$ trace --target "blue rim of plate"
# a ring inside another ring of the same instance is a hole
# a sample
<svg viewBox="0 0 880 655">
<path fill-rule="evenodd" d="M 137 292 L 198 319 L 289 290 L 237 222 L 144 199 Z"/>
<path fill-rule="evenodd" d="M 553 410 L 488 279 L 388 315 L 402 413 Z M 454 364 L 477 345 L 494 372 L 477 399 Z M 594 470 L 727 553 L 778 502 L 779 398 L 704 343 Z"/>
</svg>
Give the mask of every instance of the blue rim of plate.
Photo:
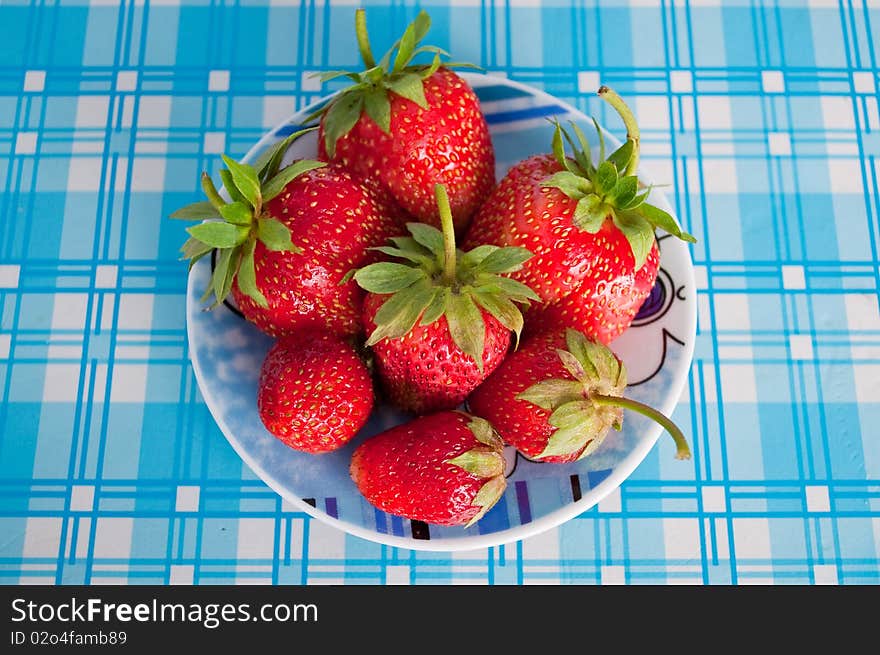
<svg viewBox="0 0 880 655">
<path fill-rule="evenodd" d="M 382 531 L 347 521 L 317 507 L 313 499 L 300 497 L 273 475 L 245 448 L 224 418 L 220 405 L 211 392 L 198 357 L 191 317 L 202 308 L 198 302 L 202 292 L 194 288 L 200 268 L 207 266 L 205 258 L 192 268 L 188 280 L 186 313 L 189 350 L 196 379 L 207 406 L 219 428 L 238 455 L 264 483 L 299 510 L 322 522 L 352 535 L 382 544 L 413 550 L 450 552 L 479 549 L 515 542 L 557 527 L 592 508 L 622 484 L 651 451 L 663 431 L 657 424 L 645 422 L 633 447 L 610 467 L 570 474 L 571 501 L 543 515 L 533 516 L 528 504 L 528 488 L 523 480 L 509 484 L 502 501 L 511 494 L 519 507 L 521 523 L 495 531 L 473 534 L 462 530 L 462 536 L 430 537 L 437 527 L 385 515 L 391 524 L 409 523 L 410 536 Z M 668 312 L 674 296 L 680 296 L 683 290 L 690 291 L 684 297 L 686 310 L 679 317 L 683 323 L 677 336 L 662 329 L 662 354 L 658 370 L 635 385 L 650 380 L 666 366 L 667 337 L 676 343 L 680 350 L 667 390 L 657 408 L 669 416 L 674 409 L 686 385 L 692 360 L 696 333 L 696 286 L 690 252 L 685 244 L 671 238 L 684 277 L 673 282 L 663 268 L 664 260 L 661 245 L 661 271 L 657 285 L 634 322 L 633 327 L 656 321 Z M 473 73 L 459 73 L 474 89 L 481 101 L 493 137 L 502 126 L 565 117 L 590 125 L 591 119 L 578 109 L 540 90 L 508 79 Z M 244 155 L 243 162 L 252 161 L 267 147 L 302 127 L 297 121 L 310 114 L 336 94 L 329 94 L 289 117 L 266 134 Z M 654 190 L 651 201 L 676 215 L 665 196 Z M 560 467 L 565 465 L 531 463 L 521 456 L 515 456 L 512 476 L 522 461 L 528 466 Z M 621 142 L 603 128 L 604 137 L 610 148 L 616 147 Z M 494 507 L 477 525 L 483 524 L 492 514 Z M 650 177 L 640 170 L 641 179 L 651 182 Z M 651 317 L 642 318 L 649 305 Z M 504 171 L 498 170 L 499 180 Z"/>
</svg>

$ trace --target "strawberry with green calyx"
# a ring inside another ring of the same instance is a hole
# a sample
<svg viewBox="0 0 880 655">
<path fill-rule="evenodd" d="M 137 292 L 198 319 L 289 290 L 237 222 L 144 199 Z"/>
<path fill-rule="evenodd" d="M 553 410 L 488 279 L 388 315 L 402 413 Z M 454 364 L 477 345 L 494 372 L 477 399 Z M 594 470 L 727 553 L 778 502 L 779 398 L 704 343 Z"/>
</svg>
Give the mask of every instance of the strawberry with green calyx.
<svg viewBox="0 0 880 655">
<path fill-rule="evenodd" d="M 628 130 L 626 142 L 606 158 L 603 135 L 597 124 L 600 148 L 599 161 L 594 163 L 584 134 L 574 122 L 570 133 L 557 122 L 552 141 L 552 155 L 534 155 L 511 168 L 475 216 L 464 241 L 465 248 L 482 243 L 529 246 L 535 256 L 511 277 L 531 286 L 546 304 L 529 312 L 525 334 L 531 334 L 563 324 L 583 331 L 606 344 L 628 327 L 655 283 L 659 267 L 659 255 L 654 229 L 659 228 L 690 243 L 696 239 L 680 229 L 673 216 L 647 202 L 651 189 L 643 189 L 636 175 L 639 158 L 639 129 L 631 112 L 615 91 L 603 86 L 598 93 L 620 113 Z M 573 151 L 573 157 L 565 156 L 566 141 Z"/>
<path fill-rule="evenodd" d="M 471 527 L 501 498 L 506 487 L 505 462 L 502 452 L 503 444 L 487 421 L 459 411 L 444 411 L 417 418 L 369 438 L 356 449 L 350 462 L 350 474 L 358 489 L 372 505 L 390 514 L 437 525 Z"/>
<path fill-rule="evenodd" d="M 375 357 L 375 365 L 388 399 L 399 408 L 416 413 L 456 408 L 474 388 L 497 367 L 509 349 L 512 331 L 518 339 L 524 320 L 517 303 L 525 305 L 538 298 L 527 286 L 501 275 L 518 269 L 531 255 L 525 248 L 484 246 L 465 252 L 456 249 L 449 202 L 444 187 L 438 184 L 435 190 L 443 230 L 419 223 L 406 224 L 412 236 L 392 238 L 394 245 L 377 248 L 380 252 L 403 261 L 375 263 L 355 271 L 354 280 L 368 292 L 364 304 L 364 326 Z"/>
<path fill-rule="evenodd" d="M 388 189 L 401 206 L 420 221 L 439 226 L 439 217 L 433 195 L 434 184 L 444 184 L 449 195 L 455 227 L 461 233 L 473 213 L 494 184 L 494 153 L 487 125 L 477 97 L 469 85 L 449 68 L 470 65 L 440 61 L 447 53 L 436 47 L 419 45 L 430 28 L 430 16 L 423 10 L 377 64 L 372 53 L 366 29 L 365 12 L 360 8 L 356 13 L 356 36 L 365 68 L 364 72 L 334 71 L 321 76 L 322 82 L 344 76 L 354 82 L 320 111 L 319 158 L 339 162 L 362 177 L 377 179 Z M 423 53 L 434 54 L 431 64 L 414 64 L 412 59 Z"/>
<path fill-rule="evenodd" d="M 323 453 L 339 449 L 353 438 L 368 420 L 374 404 L 374 395 L 370 373 L 352 345 L 333 334 L 308 332 L 280 338 L 271 347 L 262 364 L 258 386 L 257 406 L 261 420 L 268 431 L 290 448 L 309 453 Z"/>
<path fill-rule="evenodd" d="M 291 241 L 289 229 L 275 217 L 263 214 L 264 205 L 281 193 L 290 181 L 307 171 L 325 166 L 321 161 L 301 160 L 279 171 L 285 151 L 299 136 L 314 129 L 310 128 L 293 133 L 268 152 L 261 160 L 258 168 L 239 163 L 222 154 L 226 168 L 220 171 L 220 177 L 230 198 L 229 202 L 222 198 L 208 174 L 202 173 L 201 184 L 207 200 L 190 204 L 172 213 L 170 217 L 174 219 L 205 221 L 186 230 L 190 236 L 181 249 L 184 259 L 189 260 L 191 266 L 202 257 L 216 250 L 218 256 L 209 287 L 202 299 L 204 303 L 214 294 L 212 308 L 222 303 L 232 289 L 233 280 L 238 276 L 241 288 L 258 303 L 265 304 L 265 299 L 254 283 L 254 252 L 257 241 L 275 252 L 302 252 Z"/>
<path fill-rule="evenodd" d="M 243 316 L 269 335 L 279 336 L 305 329 L 325 329 L 343 336 L 358 336 L 361 330 L 360 315 L 364 293 L 355 283 L 339 284 L 347 271 L 376 259 L 368 248 L 387 242 L 387 238 L 401 233 L 400 210 L 395 210 L 385 192 L 371 184 L 364 184 L 338 165 L 302 159 L 280 170 L 284 153 L 301 131 L 292 135 L 260 159 L 254 167 L 223 157 L 227 167 L 219 172 L 231 200 L 227 202 L 220 196 L 209 176 L 203 175 L 202 184 L 209 201 L 189 205 L 171 215 L 175 218 L 210 220 L 187 229 L 191 237 L 183 246 L 184 257 L 194 261 L 212 251 L 217 252 L 213 275 L 204 299 L 214 295 L 213 308 L 231 294 Z"/>
<path fill-rule="evenodd" d="M 560 329 L 529 339 L 496 370 L 468 399 L 469 411 L 488 420 L 495 428 L 504 441 L 529 458 L 545 462 L 565 463 L 586 457 L 598 448 L 611 428 L 621 429 L 624 409 L 635 411 L 657 422 L 667 430 L 676 443 L 678 459 L 689 459 L 691 455 L 687 442 L 680 429 L 667 417 L 653 408 L 623 396 L 627 383 L 625 366 L 607 347 L 572 329 Z"/>
</svg>

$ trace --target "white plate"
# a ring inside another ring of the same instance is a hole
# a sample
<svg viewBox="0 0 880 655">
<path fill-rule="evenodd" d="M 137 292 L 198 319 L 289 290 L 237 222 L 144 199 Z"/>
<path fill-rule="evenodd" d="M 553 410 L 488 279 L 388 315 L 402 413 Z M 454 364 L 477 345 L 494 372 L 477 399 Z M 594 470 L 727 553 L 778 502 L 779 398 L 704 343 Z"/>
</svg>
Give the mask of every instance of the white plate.
<svg viewBox="0 0 880 655">
<path fill-rule="evenodd" d="M 506 493 L 481 521 L 470 528 L 430 526 L 384 514 L 365 501 L 348 475 L 351 451 L 368 436 L 398 423 L 402 418 L 389 407 L 378 407 L 367 426 L 349 445 L 333 453 L 317 456 L 294 451 L 275 439 L 260 423 L 256 403 L 258 372 L 271 340 L 225 305 L 206 313 L 199 301 L 210 277 L 210 258 L 203 258 L 192 270 L 188 282 L 187 305 L 188 338 L 194 370 L 203 396 L 215 420 L 236 452 L 266 484 L 295 506 L 319 520 L 360 537 L 385 544 L 419 550 L 449 551 L 481 548 L 518 540 L 555 527 L 592 507 L 627 478 L 655 444 L 662 431 L 657 424 L 627 411 L 622 432 L 612 431 L 595 454 L 579 462 L 563 465 L 535 463 L 506 450 L 510 468 Z M 654 406 L 668 415 L 673 411 L 686 382 L 692 358 L 696 323 L 696 293 L 693 269 L 687 244 L 665 235 L 660 240 L 661 270 L 655 289 L 630 329 L 611 346 L 628 367 L 630 386 L 626 395 Z M 577 121 L 588 135 L 595 134 L 591 120 L 576 109 L 543 92 L 506 79 L 473 74 L 463 74 L 479 96 L 492 133 L 499 181 L 512 164 L 532 154 L 549 152 L 552 129 L 547 117 Z M 303 110 L 262 138 L 244 158 L 251 162 L 264 150 L 297 128 L 315 106 Z M 316 156 L 316 135 L 311 133 L 295 143 L 287 159 Z M 668 201 L 655 190 L 651 202 L 673 213 Z M 606 139 L 615 147 L 620 142 L 606 133 Z"/>
</svg>

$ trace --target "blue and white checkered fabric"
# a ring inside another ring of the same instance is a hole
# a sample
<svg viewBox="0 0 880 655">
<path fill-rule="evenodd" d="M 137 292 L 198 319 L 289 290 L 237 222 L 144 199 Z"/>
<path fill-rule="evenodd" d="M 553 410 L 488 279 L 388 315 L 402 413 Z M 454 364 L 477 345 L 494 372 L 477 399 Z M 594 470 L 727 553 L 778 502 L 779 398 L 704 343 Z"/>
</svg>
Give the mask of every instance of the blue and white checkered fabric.
<svg viewBox="0 0 880 655">
<path fill-rule="evenodd" d="M 558 528 L 513 545 L 453 554 L 405 551 L 368 542 L 325 526 L 285 503 L 246 468 L 216 427 L 200 396 L 189 361 L 184 318 L 186 267 L 177 259 L 184 226 L 165 219 L 171 210 L 198 198 L 198 172 L 216 170 L 220 151 L 239 157 L 271 127 L 326 92 L 310 73 L 358 65 L 352 34 L 354 3 L 191 1 L 0 1 L 0 496 L 0 580 L 4 583 L 695 583 L 880 583 L 880 116 L 878 112 L 880 4 L 857 0 L 794 2 L 663 0 L 492 3 L 466 0 L 422 3 L 435 21 L 429 40 L 490 71 L 547 90 L 622 133 L 621 124 L 593 93 L 602 80 L 632 100 L 642 126 L 644 165 L 660 180 L 692 233 L 699 294 L 698 338 L 692 376 L 674 418 L 688 432 L 695 454 L 691 467 L 674 462 L 672 441 L 663 438 L 631 478 L 596 507 Z M 367 4 L 372 39 L 389 44 L 417 12 L 416 3 Z"/>
</svg>

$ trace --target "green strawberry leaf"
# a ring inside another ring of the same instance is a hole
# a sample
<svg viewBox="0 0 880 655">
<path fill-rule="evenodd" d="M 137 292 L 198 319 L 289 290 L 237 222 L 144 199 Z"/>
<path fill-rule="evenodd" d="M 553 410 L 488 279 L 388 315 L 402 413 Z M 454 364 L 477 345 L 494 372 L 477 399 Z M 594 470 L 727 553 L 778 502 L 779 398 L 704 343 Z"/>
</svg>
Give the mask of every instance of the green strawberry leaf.
<svg viewBox="0 0 880 655">
<path fill-rule="evenodd" d="M 578 177 L 581 173 L 570 159 L 565 154 L 563 139 L 563 130 L 559 122 L 555 120 L 555 128 L 551 143 L 552 150 L 554 157 L 559 164 L 565 168 L 567 172 Z"/>
<path fill-rule="evenodd" d="M 211 307 L 215 307 L 223 302 L 230 293 L 233 281 L 235 277 L 241 254 L 241 246 L 221 250 L 218 255 L 212 277 L 212 288 L 215 298 L 215 300 Z M 210 289 L 206 294 L 207 297 L 210 293 Z"/>
<path fill-rule="evenodd" d="M 224 168 L 219 171 L 219 174 L 225 190 L 233 202 L 249 203 L 243 194 L 237 189 L 231 173 L 229 170 Z"/>
<path fill-rule="evenodd" d="M 406 73 L 401 75 L 397 76 L 387 83 L 387 88 L 398 95 L 413 102 L 425 110 L 428 105 L 424 92 L 424 82 L 420 75 L 413 73 Z"/>
<path fill-rule="evenodd" d="M 404 264 L 387 262 L 381 262 L 369 265 L 357 271 L 353 277 L 360 287 L 369 292 L 379 294 L 386 294 L 395 293 L 411 285 L 421 279 L 427 279 L 425 272 L 421 269 Z"/>
<path fill-rule="evenodd" d="M 613 202 L 616 207 L 620 207 L 628 205 L 636 196 L 638 189 L 638 180 L 636 176 L 626 176 L 619 179 L 609 195 L 613 198 Z"/>
<path fill-rule="evenodd" d="M 269 250 L 279 252 L 287 252 L 302 253 L 302 249 L 294 245 L 291 240 L 291 233 L 288 227 L 283 223 L 277 219 L 270 217 L 258 218 L 256 238 L 265 245 Z"/>
<path fill-rule="evenodd" d="M 448 300 L 446 316 L 450 334 L 455 345 L 474 360 L 481 373 L 483 370 L 483 357 L 485 334 L 485 324 L 481 313 L 470 295 L 461 293 L 452 293 Z"/>
<path fill-rule="evenodd" d="M 220 195 L 215 186 L 213 181 L 206 171 L 201 174 L 201 186 L 210 204 L 219 212 L 220 207 L 226 204 L 224 199 Z"/>
<path fill-rule="evenodd" d="M 434 227 L 426 224 L 414 222 L 410 222 L 405 225 L 415 241 L 430 251 L 437 259 L 438 263 L 442 264 L 444 256 L 444 244 L 443 235 L 441 231 Z"/>
<path fill-rule="evenodd" d="M 561 349 L 557 349 L 556 352 L 567 371 L 577 380 L 581 382 L 589 382 L 593 376 L 593 371 L 587 372 L 589 367 L 585 367 L 583 363 L 571 352 Z"/>
<path fill-rule="evenodd" d="M 580 460 L 585 458 L 595 452 L 602 443 L 604 439 L 599 437 L 594 437 L 588 441 L 582 452 L 577 459 Z M 620 430 L 620 424 L 617 424 L 615 429 Z"/>
<path fill-rule="evenodd" d="M 593 123 L 596 130 L 599 144 L 599 163 L 606 161 L 605 154 L 606 149 L 605 144 L 604 135 L 596 119 L 592 118 Z"/>
<path fill-rule="evenodd" d="M 210 201 L 200 201 L 185 206 L 171 213 L 169 218 L 183 220 L 200 220 L 220 218 L 220 214 L 215 206 Z"/>
<path fill-rule="evenodd" d="M 292 180 L 306 172 L 312 170 L 326 166 L 326 163 L 313 160 L 299 160 L 284 168 L 268 181 L 265 185 L 262 192 L 263 196 L 263 201 L 267 202 L 280 194 Z"/>
<path fill-rule="evenodd" d="M 421 266 L 435 267 L 434 259 L 429 255 L 423 254 L 424 249 L 419 246 L 419 251 L 415 251 L 387 246 L 370 247 L 369 250 L 374 250 L 389 256 L 399 258 L 405 259 Z"/>
<path fill-rule="evenodd" d="M 237 162 L 224 154 L 221 156 L 231 175 L 234 185 L 249 203 L 255 208 L 259 208 L 262 203 L 261 188 L 257 173 L 251 166 Z"/>
<path fill-rule="evenodd" d="M 242 254 L 240 267 L 238 273 L 238 285 L 242 293 L 253 299 L 261 308 L 268 308 L 268 301 L 258 287 L 256 281 L 254 254 L 256 242 L 254 239 L 249 239 L 244 245 L 242 249 Z"/>
<path fill-rule="evenodd" d="M 332 158 L 335 154 L 336 143 L 340 137 L 348 133 L 354 126 L 360 118 L 364 105 L 364 94 L 353 92 L 343 92 L 330 106 L 325 117 L 324 129 L 325 147 L 328 155 Z"/>
<path fill-rule="evenodd" d="M 503 494 L 506 488 L 506 479 L 502 474 L 489 479 L 478 491 L 471 504 L 480 508 L 479 512 L 464 526 L 466 528 L 471 527 L 491 509 L 496 504 Z"/>
<path fill-rule="evenodd" d="M 652 224 L 652 225 L 661 229 L 672 235 L 691 243 L 696 243 L 696 238 L 689 234 L 682 231 L 677 222 L 671 215 L 658 207 L 643 202 L 634 212 Z"/>
<path fill-rule="evenodd" d="M 295 131 L 280 142 L 266 150 L 260 157 L 254 165 L 254 167 L 259 173 L 260 180 L 264 183 L 274 177 L 279 171 L 285 155 L 294 141 L 303 135 L 319 128 L 317 126 L 307 128 Z M 264 189 L 263 194 L 264 198 L 264 202 L 268 200 Z"/>
<path fill-rule="evenodd" d="M 476 247 L 463 254 L 460 259 L 460 263 L 464 268 L 473 270 L 488 256 L 500 248 L 501 247 L 489 244 L 477 246 Z"/>
<path fill-rule="evenodd" d="M 432 257 L 434 252 L 420 244 L 411 236 L 399 236 L 397 237 L 390 237 L 389 240 L 396 246 L 402 250 L 409 251 L 416 253 L 422 254 L 428 257 Z"/>
<path fill-rule="evenodd" d="M 382 87 L 368 91 L 364 96 L 364 105 L 367 114 L 385 134 L 390 134 L 391 112 L 391 105 L 386 91 Z"/>
<path fill-rule="evenodd" d="M 371 91 L 375 86 L 383 80 L 386 71 L 381 66 L 376 66 L 361 73 L 361 79 L 369 84 L 366 88 L 367 92 Z"/>
<path fill-rule="evenodd" d="M 567 196 L 572 199 L 579 200 L 592 191 L 592 184 L 585 178 L 569 171 L 561 171 L 554 174 L 541 184 L 545 187 L 554 187 L 559 189 Z"/>
<path fill-rule="evenodd" d="M 633 139 L 627 139 L 623 144 L 608 157 L 607 161 L 608 161 L 615 165 L 617 171 L 621 172 L 625 171 L 633 156 L 635 145 Z"/>
<path fill-rule="evenodd" d="M 182 254 L 181 260 L 189 260 L 189 270 L 200 259 L 204 256 L 213 251 L 213 247 L 198 240 L 190 236 L 180 249 Z"/>
<path fill-rule="evenodd" d="M 603 345 L 589 339 L 582 333 L 573 329 L 566 329 L 566 345 L 568 352 L 572 354 L 595 381 L 615 384 L 619 378 L 621 365 L 610 349 Z"/>
<path fill-rule="evenodd" d="M 475 281 L 475 285 L 480 288 L 485 288 L 490 287 L 495 291 L 508 296 L 511 300 L 519 302 L 531 300 L 537 302 L 541 302 L 541 298 L 528 286 L 520 282 L 507 277 L 496 275 L 489 276 L 481 276 Z"/>
<path fill-rule="evenodd" d="M 577 203 L 573 217 L 573 223 L 580 229 L 592 234 L 597 233 L 602 227 L 606 218 L 612 209 L 607 205 L 595 194 L 591 194 L 580 199 Z"/>
<path fill-rule="evenodd" d="M 655 237 L 652 225 L 643 217 L 634 213 L 615 213 L 613 217 L 615 225 L 621 230 L 629 243 L 633 253 L 635 270 L 639 270 L 645 262 L 653 246 Z"/>
<path fill-rule="evenodd" d="M 413 327 L 433 298 L 432 290 L 426 278 L 392 295 L 384 302 L 375 315 L 374 320 L 377 326 L 366 342 L 366 346 L 371 346 L 386 338 L 392 339 L 399 338 L 407 334 Z"/>
<path fill-rule="evenodd" d="M 338 70 L 336 71 L 329 71 L 322 73 L 316 73 L 309 76 L 311 78 L 316 78 L 323 84 L 329 81 L 342 77 L 347 77 L 355 82 L 359 82 L 360 78 L 357 74 L 350 71 L 342 70 Z"/>
<path fill-rule="evenodd" d="M 490 314 L 498 320 L 502 325 L 515 334 L 517 346 L 518 345 L 524 321 L 521 311 L 516 305 L 504 296 L 500 296 L 490 290 L 482 291 L 477 287 L 471 293 L 473 299 Z"/>
<path fill-rule="evenodd" d="M 589 439 L 594 438 L 599 428 L 596 413 L 590 401 L 581 399 L 568 402 L 557 408 L 548 419 L 549 423 L 558 429 L 550 437 L 544 450 L 540 453 L 539 458 L 545 458 L 551 456 L 564 456 L 573 454 L 583 448 Z"/>
<path fill-rule="evenodd" d="M 595 173 L 591 158 L 591 149 L 585 135 L 577 123 L 571 120 L 570 124 L 574 132 L 579 143 L 580 148 L 576 148 L 572 143 L 572 148 L 576 155 L 577 159 L 583 170 L 589 178 Z"/>
<path fill-rule="evenodd" d="M 445 312 L 452 291 L 447 287 L 443 288 L 435 287 L 431 298 L 421 317 L 420 325 L 425 326 L 429 325 L 437 321 Z"/>
<path fill-rule="evenodd" d="M 551 411 L 566 403 L 583 398 L 584 387 L 582 383 L 576 381 L 559 379 L 549 379 L 536 383 L 517 395 L 516 399 L 531 403 L 546 410 Z"/>
<path fill-rule="evenodd" d="M 446 461 L 446 463 L 454 465 L 479 478 L 488 478 L 503 475 L 505 466 L 505 462 L 503 456 L 498 452 L 485 450 L 483 446 L 478 446 Z"/>
<path fill-rule="evenodd" d="M 415 30 L 415 23 L 411 23 L 406 29 L 400 40 L 396 57 L 395 58 L 392 70 L 394 72 L 399 72 L 407 65 L 412 57 L 417 42 Z"/>
<path fill-rule="evenodd" d="M 652 191 L 653 187 L 649 187 L 647 190 L 633 197 L 629 202 L 625 203 L 617 202 L 616 204 L 617 208 L 624 211 L 637 209 L 639 207 L 644 203 Z"/>
<path fill-rule="evenodd" d="M 237 201 L 232 203 L 227 204 L 220 208 L 220 213 L 227 222 L 235 225 L 244 226 L 250 225 L 253 219 L 253 209 L 247 204 L 241 201 Z"/>
<path fill-rule="evenodd" d="M 441 60 L 440 53 L 435 53 L 431 64 L 420 72 L 419 76 L 422 80 L 426 80 L 438 70 L 442 63 Z"/>
<path fill-rule="evenodd" d="M 482 418 L 475 416 L 471 416 L 471 420 L 468 424 L 468 428 L 472 433 L 477 441 L 491 447 L 500 453 L 503 448 L 503 442 L 489 422 Z"/>
<path fill-rule="evenodd" d="M 618 180 L 618 173 L 616 167 L 610 162 L 604 161 L 599 165 L 594 178 L 594 183 L 598 194 L 606 194 L 612 191 L 616 185 Z"/>
<path fill-rule="evenodd" d="M 498 273 L 513 272 L 519 270 L 525 262 L 533 256 L 531 252 L 525 248 L 508 246 L 497 249 L 490 253 L 476 265 L 475 271 L 487 273 Z"/>
<path fill-rule="evenodd" d="M 246 227 L 239 226 L 224 222 L 216 221 L 202 223 L 188 228 L 185 230 L 193 237 L 206 244 L 216 248 L 231 248 L 240 244 L 247 238 L 248 230 Z"/>
<path fill-rule="evenodd" d="M 427 34 L 431 26 L 431 19 L 429 14 L 426 10 L 421 10 L 412 23 L 413 29 L 413 35 L 415 43 L 419 43 Z M 422 48 L 430 48 L 433 46 L 425 46 Z"/>
<path fill-rule="evenodd" d="M 425 46 L 420 46 L 414 50 L 413 57 L 426 52 L 429 52 L 439 56 L 444 56 L 449 57 L 451 53 L 439 47 L 430 45 L 423 45 Z"/>
</svg>

